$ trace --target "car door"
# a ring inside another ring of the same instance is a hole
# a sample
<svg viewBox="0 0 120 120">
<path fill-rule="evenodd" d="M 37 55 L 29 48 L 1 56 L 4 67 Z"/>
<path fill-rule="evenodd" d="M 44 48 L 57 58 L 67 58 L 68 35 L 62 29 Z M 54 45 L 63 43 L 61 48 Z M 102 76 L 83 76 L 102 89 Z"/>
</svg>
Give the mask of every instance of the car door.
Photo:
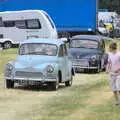
<svg viewBox="0 0 120 120">
<path fill-rule="evenodd" d="M 100 59 L 101 65 L 101 69 L 104 69 L 104 56 L 105 48 L 104 41 L 102 39 L 100 42 L 99 51 L 100 49 L 99 55 L 100 53 Z"/>
<path fill-rule="evenodd" d="M 70 70 L 71 72 L 70 68 L 69 64 L 70 66 L 69 62 L 70 62 L 68 58 L 68 54 L 66 44 L 64 44 L 64 50 L 63 48 L 64 52 L 65 57 L 64 55 L 65 63 L 65 68 L 66 80 L 68 80 L 70 76 Z"/>
<path fill-rule="evenodd" d="M 62 81 L 65 81 L 66 79 L 66 57 L 65 53 L 64 44 L 62 44 L 61 46 L 60 44 L 59 50 L 59 54 L 58 55 L 59 59 L 58 60 L 59 64 L 59 68 L 62 73 Z"/>
</svg>

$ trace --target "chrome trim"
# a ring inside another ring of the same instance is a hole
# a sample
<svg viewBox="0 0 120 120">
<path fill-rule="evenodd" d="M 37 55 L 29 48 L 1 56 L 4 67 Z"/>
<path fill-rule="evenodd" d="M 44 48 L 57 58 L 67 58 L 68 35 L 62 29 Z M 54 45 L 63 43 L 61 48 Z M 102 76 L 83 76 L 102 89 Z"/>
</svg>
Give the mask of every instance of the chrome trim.
<svg viewBox="0 0 120 120">
<path fill-rule="evenodd" d="M 72 66 L 76 68 L 87 69 L 97 69 L 99 67 L 86 67 L 76 66 Z"/>
<path fill-rule="evenodd" d="M 36 78 L 22 78 L 14 77 L 12 80 L 11 77 L 5 77 L 5 79 L 9 79 L 13 81 L 19 80 L 32 81 L 40 81 L 44 82 L 42 81 L 47 82 L 53 82 L 58 80 L 56 79 L 48 79 L 42 78 L 44 79 L 38 78 L 40 79 Z"/>
<path fill-rule="evenodd" d="M 24 71 L 16 71 L 15 73 L 15 77 L 24 78 L 40 78 L 44 76 L 42 72 L 38 72 Z"/>
</svg>

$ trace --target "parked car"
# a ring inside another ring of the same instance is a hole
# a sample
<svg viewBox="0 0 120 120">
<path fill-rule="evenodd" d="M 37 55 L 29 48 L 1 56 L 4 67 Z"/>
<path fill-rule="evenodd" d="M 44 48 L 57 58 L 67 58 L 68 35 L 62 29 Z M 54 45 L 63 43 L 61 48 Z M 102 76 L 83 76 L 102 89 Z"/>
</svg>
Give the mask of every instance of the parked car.
<svg viewBox="0 0 120 120">
<path fill-rule="evenodd" d="M 103 37 L 95 35 L 76 35 L 78 36 L 73 36 L 70 40 L 70 50 L 69 50 L 73 65 L 73 68 L 74 66 L 76 71 L 83 70 L 90 70 L 88 71 L 94 70 L 95 72 L 99 72 L 104 69 L 105 69 L 106 61 L 107 57 L 105 53 L 105 43 Z"/>
<path fill-rule="evenodd" d="M 34 84 L 38 83 L 42 84 L 46 84 L 52 87 L 53 90 L 57 90 L 59 86 L 59 83 L 65 83 L 66 86 L 71 86 L 74 73 L 74 69 L 73 69 L 71 60 L 69 60 L 65 43 L 61 40 L 55 39 L 28 39 L 30 40 L 26 40 L 20 44 L 19 50 L 19 54 L 15 61 L 8 62 L 5 67 L 5 82 L 6 88 L 12 88 L 14 87 L 14 83 L 23 83 Z"/>
</svg>

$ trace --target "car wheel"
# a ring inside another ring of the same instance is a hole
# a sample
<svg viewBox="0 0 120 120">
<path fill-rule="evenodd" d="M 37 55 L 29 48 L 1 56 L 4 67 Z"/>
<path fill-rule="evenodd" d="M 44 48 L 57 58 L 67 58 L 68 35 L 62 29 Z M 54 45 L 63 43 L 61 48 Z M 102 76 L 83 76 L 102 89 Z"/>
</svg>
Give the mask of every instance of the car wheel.
<svg viewBox="0 0 120 120">
<path fill-rule="evenodd" d="M 14 81 L 13 81 L 6 79 L 5 86 L 5 88 L 14 88 Z"/>
<path fill-rule="evenodd" d="M 57 79 L 55 82 L 50 82 L 49 84 L 52 90 L 57 90 L 59 87 L 59 75 Z"/>
<path fill-rule="evenodd" d="M 100 64 L 99 64 L 97 69 L 95 71 L 96 73 L 100 73 Z"/>
<path fill-rule="evenodd" d="M 57 90 L 59 87 L 59 82 L 57 80 L 56 82 L 52 82 L 51 84 L 52 90 Z"/>
<path fill-rule="evenodd" d="M 65 82 L 65 86 L 71 86 L 72 84 L 73 76 L 71 74 L 71 79 L 70 80 Z"/>
<path fill-rule="evenodd" d="M 6 41 L 3 45 L 3 48 L 6 49 L 8 49 L 12 47 L 12 44 L 9 40 L 7 43 Z"/>
</svg>

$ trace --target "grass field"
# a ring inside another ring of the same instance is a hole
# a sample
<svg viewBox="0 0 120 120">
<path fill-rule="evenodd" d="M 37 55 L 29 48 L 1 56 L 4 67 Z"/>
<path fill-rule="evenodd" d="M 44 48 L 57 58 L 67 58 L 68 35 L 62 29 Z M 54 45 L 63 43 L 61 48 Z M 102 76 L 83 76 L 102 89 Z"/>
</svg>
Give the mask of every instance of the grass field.
<svg viewBox="0 0 120 120">
<path fill-rule="evenodd" d="M 115 102 L 111 91 L 108 85 L 108 77 L 103 71 L 99 74 L 77 74 L 74 78 L 73 84 L 72 87 L 64 87 L 64 84 L 61 84 L 59 90 L 57 91 L 50 91 L 44 88 L 37 89 L 33 88 L 25 88 L 5 89 L 4 86 L 3 65 L 8 61 L 16 58 L 17 50 L 18 49 L 8 49 L 10 50 L 5 50 L 1 52 L 0 53 L 1 57 L 0 62 L 0 111 L 0 119 L 3 120 L 57 120 L 90 120 L 120 120 L 120 106 L 115 106 Z"/>
</svg>

